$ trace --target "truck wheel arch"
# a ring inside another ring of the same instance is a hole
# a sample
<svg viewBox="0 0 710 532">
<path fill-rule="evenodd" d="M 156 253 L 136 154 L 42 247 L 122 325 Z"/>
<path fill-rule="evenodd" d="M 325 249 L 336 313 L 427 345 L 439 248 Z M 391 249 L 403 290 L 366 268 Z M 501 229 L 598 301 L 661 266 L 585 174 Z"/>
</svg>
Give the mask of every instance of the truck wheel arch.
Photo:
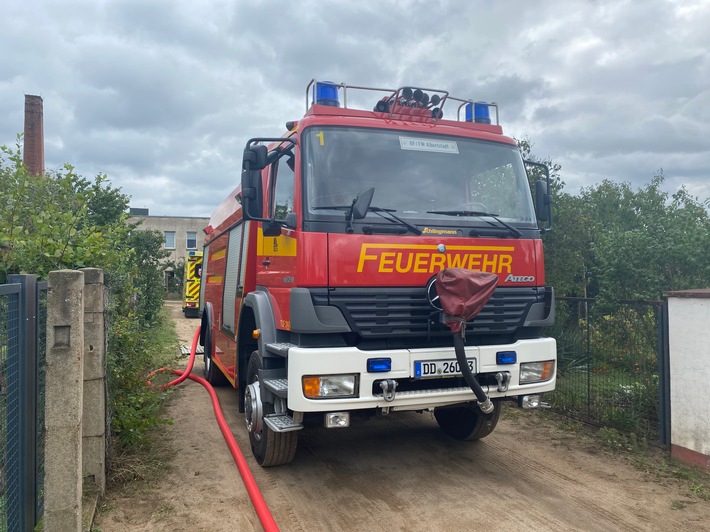
<svg viewBox="0 0 710 532">
<path fill-rule="evenodd" d="M 257 352 L 263 357 L 275 356 L 267 352 L 265 345 L 276 340 L 276 329 L 272 305 L 268 291 L 258 289 L 246 295 L 240 312 L 237 339 L 237 386 L 240 391 L 239 396 L 239 412 L 244 413 L 244 395 L 243 391 L 246 384 L 246 372 L 250 356 L 253 352 Z M 260 333 L 259 338 L 255 340 L 252 335 L 253 329 L 258 329 Z"/>
<path fill-rule="evenodd" d="M 254 319 L 253 325 L 260 330 L 260 336 L 258 340 L 258 351 L 262 356 L 266 356 L 266 352 L 265 345 L 276 341 L 276 327 L 273 310 L 269 293 L 263 289 L 259 289 L 249 293 L 245 296 L 239 323 L 239 331 L 240 345 L 242 342 L 243 334 L 247 334 L 249 341 L 251 338 L 251 330 L 243 330 L 249 324 L 242 322 L 242 316 L 247 309 L 251 309 Z"/>
</svg>

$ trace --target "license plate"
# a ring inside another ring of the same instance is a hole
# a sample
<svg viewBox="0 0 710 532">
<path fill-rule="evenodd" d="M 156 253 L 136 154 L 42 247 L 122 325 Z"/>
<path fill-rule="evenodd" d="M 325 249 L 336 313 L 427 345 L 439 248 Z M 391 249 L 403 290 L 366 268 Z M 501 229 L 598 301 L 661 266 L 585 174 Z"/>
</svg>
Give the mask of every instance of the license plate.
<svg viewBox="0 0 710 532">
<path fill-rule="evenodd" d="M 462 376 L 461 370 L 457 359 L 451 360 L 416 361 L 414 361 L 414 374 L 415 378 L 419 379 Z M 467 361 L 469 369 L 475 374 L 476 372 L 476 358 L 469 358 Z"/>
</svg>

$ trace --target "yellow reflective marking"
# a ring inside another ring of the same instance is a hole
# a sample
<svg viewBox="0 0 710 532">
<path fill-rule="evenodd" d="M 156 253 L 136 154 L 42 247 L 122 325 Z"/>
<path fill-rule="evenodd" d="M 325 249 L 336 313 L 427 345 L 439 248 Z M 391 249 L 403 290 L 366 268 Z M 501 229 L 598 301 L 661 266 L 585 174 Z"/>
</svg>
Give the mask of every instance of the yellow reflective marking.
<svg viewBox="0 0 710 532">
<path fill-rule="evenodd" d="M 276 237 L 270 237 L 264 236 L 262 228 L 259 228 L 257 232 L 257 248 L 259 256 L 284 256 L 295 257 L 297 254 L 297 243 L 296 239 L 285 235 L 281 235 Z"/>
</svg>

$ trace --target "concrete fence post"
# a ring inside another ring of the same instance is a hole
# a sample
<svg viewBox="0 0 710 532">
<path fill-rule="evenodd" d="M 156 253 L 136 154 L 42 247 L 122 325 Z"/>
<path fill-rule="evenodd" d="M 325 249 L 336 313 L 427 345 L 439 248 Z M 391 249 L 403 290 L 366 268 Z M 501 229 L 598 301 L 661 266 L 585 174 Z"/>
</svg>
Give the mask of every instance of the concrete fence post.
<svg viewBox="0 0 710 532">
<path fill-rule="evenodd" d="M 710 378 L 710 367 L 707 363 L 710 315 L 710 288 L 667 292 L 668 317 L 670 430 L 671 456 L 688 464 L 701 467 L 706 471 L 710 471 L 710 410 L 710 390 L 707 385 Z"/>
<path fill-rule="evenodd" d="M 83 479 L 93 484 L 102 496 L 105 490 L 106 420 L 105 411 L 105 355 L 104 282 L 103 270 L 94 268 L 86 268 L 81 270 L 84 274 L 84 364 L 83 387 Z"/>
<path fill-rule="evenodd" d="M 82 426 L 84 351 L 84 272 L 63 270 L 48 273 L 47 310 L 46 395 L 45 488 L 44 517 L 44 530 L 50 532 L 82 531 Z"/>
</svg>

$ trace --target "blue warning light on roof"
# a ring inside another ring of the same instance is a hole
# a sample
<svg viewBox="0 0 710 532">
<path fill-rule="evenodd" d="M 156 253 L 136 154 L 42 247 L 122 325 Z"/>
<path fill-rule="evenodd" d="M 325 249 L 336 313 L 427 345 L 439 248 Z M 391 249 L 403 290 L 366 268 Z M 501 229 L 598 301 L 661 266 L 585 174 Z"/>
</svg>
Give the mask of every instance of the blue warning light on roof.
<svg viewBox="0 0 710 532">
<path fill-rule="evenodd" d="M 491 124 L 489 104 L 485 102 L 472 102 L 465 105 L 465 120 L 468 122 L 473 122 L 487 124 Z"/>
<path fill-rule="evenodd" d="M 335 107 L 340 107 L 338 96 L 338 85 L 332 82 L 326 81 L 322 82 L 317 82 L 314 89 L 315 94 L 314 103 Z"/>
</svg>

